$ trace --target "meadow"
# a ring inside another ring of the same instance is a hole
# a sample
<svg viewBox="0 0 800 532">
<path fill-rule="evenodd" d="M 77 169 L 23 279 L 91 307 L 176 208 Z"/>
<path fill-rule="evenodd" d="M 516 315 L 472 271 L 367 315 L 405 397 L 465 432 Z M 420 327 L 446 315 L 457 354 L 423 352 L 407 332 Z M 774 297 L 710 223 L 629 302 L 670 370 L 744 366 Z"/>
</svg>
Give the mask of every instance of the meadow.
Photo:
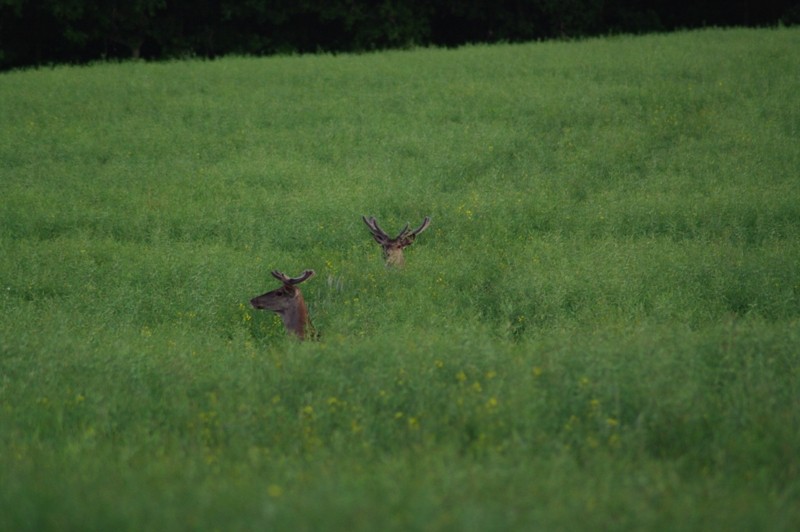
<svg viewBox="0 0 800 532">
<path fill-rule="evenodd" d="M 663 35 L 342 55 L 318 55 L 57 67 L 0 74 L 0 530 L 579 530 L 797 530 L 800 526 L 800 51 L 800 28 L 712 30 Z M 308 267 L 318 274 L 301 286 L 320 340 L 303 343 L 287 337 L 276 314 L 250 309 L 248 299 L 278 286 L 270 270 L 296 275 Z M 405 269 L 387 269 L 360 216 L 373 214 L 389 233 L 430 216 L 432 225 L 407 251 Z"/>
</svg>

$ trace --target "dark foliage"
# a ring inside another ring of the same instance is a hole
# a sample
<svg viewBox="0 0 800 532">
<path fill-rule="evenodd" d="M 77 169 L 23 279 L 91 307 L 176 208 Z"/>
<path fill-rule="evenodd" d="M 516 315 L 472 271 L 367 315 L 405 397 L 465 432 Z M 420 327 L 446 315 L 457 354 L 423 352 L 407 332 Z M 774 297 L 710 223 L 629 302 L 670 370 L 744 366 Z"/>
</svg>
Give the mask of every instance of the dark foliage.
<svg viewBox="0 0 800 532">
<path fill-rule="evenodd" d="M 800 0 L 699 0 L 681 7 L 666 0 L 0 0 L 0 69 L 65 62 L 82 63 L 100 59 L 142 58 L 157 59 L 189 56 L 212 57 L 227 54 L 256 54 L 359 51 L 421 45 L 455 46 L 467 43 L 582 37 L 610 33 L 637 33 L 709 26 L 758 26 L 800 23 Z"/>
</svg>

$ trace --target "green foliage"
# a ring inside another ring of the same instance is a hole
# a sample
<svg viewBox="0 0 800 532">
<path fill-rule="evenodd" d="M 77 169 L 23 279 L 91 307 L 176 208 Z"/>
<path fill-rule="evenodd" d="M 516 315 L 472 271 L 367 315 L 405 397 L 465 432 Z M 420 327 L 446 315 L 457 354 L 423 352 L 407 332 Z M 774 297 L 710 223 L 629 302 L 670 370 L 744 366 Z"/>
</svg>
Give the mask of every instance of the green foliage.
<svg viewBox="0 0 800 532">
<path fill-rule="evenodd" d="M 797 178 L 800 167 L 797 29 L 692 32 L 678 35 L 373 54 L 112 65 L 6 73 L 0 79 L 0 368 L 0 528 L 11 530 L 90 529 L 337 529 L 440 530 L 575 529 L 591 522 L 604 529 L 796 529 L 800 521 L 799 467 L 800 217 Z M 276 286 L 271 269 L 295 275 L 308 267 L 318 275 L 302 285 L 320 341 L 300 343 L 287 336 L 277 315 L 250 309 L 248 299 Z M 359 217 L 373 214 L 389 232 L 432 216 L 432 225 L 406 252 L 406 269 L 387 269 Z"/>
</svg>

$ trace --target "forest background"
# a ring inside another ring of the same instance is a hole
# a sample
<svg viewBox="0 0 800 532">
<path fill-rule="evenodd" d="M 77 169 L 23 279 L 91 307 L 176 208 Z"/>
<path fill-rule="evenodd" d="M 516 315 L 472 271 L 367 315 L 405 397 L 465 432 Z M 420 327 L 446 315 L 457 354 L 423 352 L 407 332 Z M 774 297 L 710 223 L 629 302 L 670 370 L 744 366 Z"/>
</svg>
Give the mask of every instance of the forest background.
<svg viewBox="0 0 800 532">
<path fill-rule="evenodd" d="M 767 26 L 796 24 L 800 19 L 800 3 L 796 0 L 696 0 L 686 7 L 664 0 L 257 0 L 0 0 L 0 70 L 59 63 L 85 63 L 99 60 L 137 58 L 156 60 L 193 57 L 212 58 L 225 55 L 262 55 L 325 52 L 352 52 L 420 46 L 456 46 L 468 43 L 516 42 L 557 38 L 573 38 L 622 33 L 647 33 L 712 26 Z"/>
</svg>

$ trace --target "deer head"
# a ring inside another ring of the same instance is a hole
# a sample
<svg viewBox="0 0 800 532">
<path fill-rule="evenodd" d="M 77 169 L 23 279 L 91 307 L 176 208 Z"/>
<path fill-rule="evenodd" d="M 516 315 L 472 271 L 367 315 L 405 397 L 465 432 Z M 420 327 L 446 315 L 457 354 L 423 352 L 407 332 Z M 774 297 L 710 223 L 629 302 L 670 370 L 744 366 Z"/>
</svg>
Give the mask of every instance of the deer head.
<svg viewBox="0 0 800 532">
<path fill-rule="evenodd" d="M 397 237 L 393 238 L 389 237 L 380 227 L 374 217 L 368 217 L 362 216 L 362 218 L 376 242 L 382 247 L 384 258 L 387 266 L 395 266 L 402 267 L 404 263 L 403 249 L 413 243 L 417 235 L 427 229 L 430 223 L 430 218 L 426 216 L 422 224 L 416 229 L 412 231 L 409 230 L 409 224 L 406 224 Z"/>
<path fill-rule="evenodd" d="M 303 339 L 312 326 L 308 314 L 308 310 L 301 292 L 297 285 L 314 276 L 315 272 L 311 270 L 305 270 L 300 276 L 291 278 L 276 270 L 271 272 L 272 276 L 284 283 L 281 287 L 251 299 L 250 303 L 254 308 L 259 309 L 271 310 L 279 314 L 288 333 L 292 333 Z"/>
</svg>

